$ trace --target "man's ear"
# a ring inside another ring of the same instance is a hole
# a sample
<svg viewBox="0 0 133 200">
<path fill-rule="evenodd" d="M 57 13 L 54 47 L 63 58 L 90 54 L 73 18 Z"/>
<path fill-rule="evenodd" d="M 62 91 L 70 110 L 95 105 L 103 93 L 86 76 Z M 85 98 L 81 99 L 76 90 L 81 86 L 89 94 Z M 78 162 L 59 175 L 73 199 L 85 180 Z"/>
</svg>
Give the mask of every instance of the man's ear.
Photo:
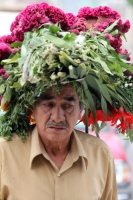
<svg viewBox="0 0 133 200">
<path fill-rule="evenodd" d="M 34 108 L 32 107 L 29 108 L 30 112 L 30 114 L 33 118 L 34 116 Z"/>
</svg>

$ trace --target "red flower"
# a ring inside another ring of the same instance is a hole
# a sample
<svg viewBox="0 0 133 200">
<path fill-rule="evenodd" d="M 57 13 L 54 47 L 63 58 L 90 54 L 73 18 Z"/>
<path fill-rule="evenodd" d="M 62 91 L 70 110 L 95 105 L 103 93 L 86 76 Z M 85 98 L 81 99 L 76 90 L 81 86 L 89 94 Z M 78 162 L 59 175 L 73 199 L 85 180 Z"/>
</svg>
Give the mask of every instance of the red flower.
<svg viewBox="0 0 133 200">
<path fill-rule="evenodd" d="M 110 109 L 112 113 L 112 115 L 111 117 L 108 113 L 106 117 L 105 117 L 102 110 L 97 110 L 96 113 L 96 124 L 98 121 L 107 122 L 105 121 L 110 121 L 112 126 L 116 125 L 116 129 L 117 128 L 121 129 L 121 133 L 126 133 L 124 132 L 128 129 L 133 129 L 133 115 L 131 113 L 127 112 L 122 109 L 116 110 L 112 107 Z M 94 119 L 92 114 L 89 109 L 88 112 L 89 113 L 88 120 L 88 126 L 93 125 L 91 124 L 95 124 Z M 85 113 L 82 118 L 81 117 L 81 121 L 85 124 L 86 123 L 85 120 Z M 119 121 L 119 125 L 118 123 Z"/>
</svg>

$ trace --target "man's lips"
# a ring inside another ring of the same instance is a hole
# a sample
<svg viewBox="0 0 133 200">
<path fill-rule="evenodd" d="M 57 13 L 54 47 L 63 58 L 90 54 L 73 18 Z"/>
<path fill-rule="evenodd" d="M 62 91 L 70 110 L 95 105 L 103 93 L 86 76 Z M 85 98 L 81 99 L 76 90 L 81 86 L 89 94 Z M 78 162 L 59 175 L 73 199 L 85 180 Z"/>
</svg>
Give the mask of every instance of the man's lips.
<svg viewBox="0 0 133 200">
<path fill-rule="evenodd" d="M 48 128 L 55 129 L 66 129 L 66 127 L 60 126 L 48 126 Z"/>
</svg>

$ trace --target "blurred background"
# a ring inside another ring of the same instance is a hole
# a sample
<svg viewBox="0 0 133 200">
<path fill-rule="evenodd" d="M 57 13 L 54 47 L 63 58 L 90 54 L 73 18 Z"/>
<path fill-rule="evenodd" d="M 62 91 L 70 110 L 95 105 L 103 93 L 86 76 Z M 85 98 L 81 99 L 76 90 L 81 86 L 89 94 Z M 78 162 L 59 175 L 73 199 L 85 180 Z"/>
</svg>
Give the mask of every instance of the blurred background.
<svg viewBox="0 0 133 200">
<path fill-rule="evenodd" d="M 130 141 L 124 140 L 124 136 L 116 134 L 117 130 L 109 125 L 108 125 L 107 129 L 103 130 L 100 134 L 102 139 L 105 141 L 111 150 L 114 156 L 115 161 L 117 181 L 118 191 L 118 200 L 133 200 L 133 145 Z M 119 12 L 122 17 L 123 22 L 128 19 L 130 21 L 131 25 L 130 31 L 126 35 L 127 41 L 123 40 L 123 48 L 128 49 L 129 52 L 131 52 L 131 60 L 133 64 L 133 0 L 44 0 L 49 4 L 55 6 L 64 10 L 64 12 L 71 12 L 77 14 L 78 10 L 82 7 L 87 6 L 93 7 L 102 6 L 108 6 L 115 10 Z M 28 5 L 34 3 L 40 3 L 43 1 L 37 0 L 0 0 L 0 36 L 6 35 L 10 34 L 10 25 L 12 21 L 14 21 L 16 15 Z M 84 124 L 79 124 L 76 128 L 84 131 Z"/>
</svg>

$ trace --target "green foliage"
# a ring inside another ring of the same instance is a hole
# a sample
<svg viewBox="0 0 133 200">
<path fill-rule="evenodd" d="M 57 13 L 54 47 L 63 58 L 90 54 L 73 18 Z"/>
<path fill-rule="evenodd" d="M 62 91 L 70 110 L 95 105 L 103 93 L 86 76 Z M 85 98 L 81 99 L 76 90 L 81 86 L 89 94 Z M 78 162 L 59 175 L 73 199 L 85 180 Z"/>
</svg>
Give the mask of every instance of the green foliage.
<svg viewBox="0 0 133 200">
<path fill-rule="evenodd" d="M 115 34 L 113 29 L 117 22 L 115 22 L 102 33 L 93 30 L 77 35 L 73 33 L 63 32 L 58 25 L 51 25 L 47 24 L 46 28 L 41 27 L 35 31 L 25 33 L 25 40 L 21 43 L 15 43 L 11 44 L 11 47 L 20 47 L 20 50 L 15 55 L 11 55 L 8 59 L 2 61 L 7 72 L 10 76 L 7 80 L 0 78 L 0 95 L 2 95 L 1 109 L 9 101 L 8 111 L 0 117 L 0 135 L 8 139 L 12 138 L 12 133 L 15 132 L 20 136 L 23 141 L 26 136 L 29 125 L 28 116 L 28 108 L 33 105 L 37 96 L 46 91 L 47 87 L 53 86 L 63 83 L 76 82 L 80 83 L 82 90 L 80 96 L 80 100 L 85 103 L 86 109 L 86 124 L 88 125 L 87 110 L 90 109 L 93 115 L 94 119 L 96 119 L 96 109 L 102 109 L 105 117 L 107 115 L 108 109 L 107 105 L 109 104 L 116 108 L 123 107 L 124 109 L 133 113 L 133 97 L 132 86 L 124 89 L 125 78 L 123 72 L 127 69 L 133 73 L 133 67 L 126 63 L 126 58 L 122 57 L 122 58 L 118 55 L 105 37 L 105 33 L 109 32 L 111 34 Z M 86 125 L 86 132 L 88 129 Z"/>
</svg>

